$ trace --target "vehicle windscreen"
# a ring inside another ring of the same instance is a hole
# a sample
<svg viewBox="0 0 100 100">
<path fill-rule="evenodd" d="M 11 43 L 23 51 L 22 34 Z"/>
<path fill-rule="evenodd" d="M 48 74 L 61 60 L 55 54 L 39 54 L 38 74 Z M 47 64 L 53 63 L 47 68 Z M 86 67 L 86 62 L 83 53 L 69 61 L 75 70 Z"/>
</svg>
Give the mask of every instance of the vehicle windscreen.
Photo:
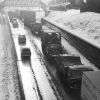
<svg viewBox="0 0 100 100">
<path fill-rule="evenodd" d="M 60 37 L 59 33 L 52 33 L 51 36 L 52 43 L 54 41 L 55 42 L 56 41 L 60 41 L 61 39 L 61 35 Z"/>
</svg>

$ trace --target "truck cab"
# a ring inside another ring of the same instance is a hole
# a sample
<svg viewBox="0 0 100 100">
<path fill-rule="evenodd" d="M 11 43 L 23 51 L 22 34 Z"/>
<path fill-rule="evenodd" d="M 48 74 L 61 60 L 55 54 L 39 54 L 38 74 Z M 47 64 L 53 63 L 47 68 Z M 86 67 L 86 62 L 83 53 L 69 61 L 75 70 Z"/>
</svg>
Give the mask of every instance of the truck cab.
<svg viewBox="0 0 100 100">
<path fill-rule="evenodd" d="M 24 35 L 19 35 L 18 38 L 18 43 L 21 45 L 26 45 L 26 36 Z"/>
<path fill-rule="evenodd" d="M 58 32 L 53 31 L 55 30 L 42 30 L 41 36 L 42 48 L 43 51 L 46 56 L 51 57 L 53 56 L 51 55 L 60 54 L 62 53 L 62 49 L 61 38 L 61 34 Z"/>
</svg>

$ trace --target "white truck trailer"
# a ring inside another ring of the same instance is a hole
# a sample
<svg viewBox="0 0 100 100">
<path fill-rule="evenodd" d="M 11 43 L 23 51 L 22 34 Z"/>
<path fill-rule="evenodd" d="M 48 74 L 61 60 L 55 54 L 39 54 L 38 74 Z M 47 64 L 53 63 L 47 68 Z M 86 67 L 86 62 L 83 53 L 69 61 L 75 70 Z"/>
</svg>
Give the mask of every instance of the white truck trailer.
<svg viewBox="0 0 100 100">
<path fill-rule="evenodd" d="M 82 78 L 81 92 L 81 94 L 82 100 L 100 100 L 100 71 L 91 71 L 87 72 L 84 72 Z"/>
</svg>

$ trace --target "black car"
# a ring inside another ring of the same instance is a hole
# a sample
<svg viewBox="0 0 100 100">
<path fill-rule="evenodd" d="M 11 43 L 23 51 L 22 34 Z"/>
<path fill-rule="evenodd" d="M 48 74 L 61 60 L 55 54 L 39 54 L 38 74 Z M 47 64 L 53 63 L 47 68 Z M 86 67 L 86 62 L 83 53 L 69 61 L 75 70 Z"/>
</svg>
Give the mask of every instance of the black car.
<svg viewBox="0 0 100 100">
<path fill-rule="evenodd" d="M 24 59 L 30 59 L 31 53 L 31 52 L 29 47 L 23 47 L 25 46 L 21 47 L 21 58 Z"/>
<path fill-rule="evenodd" d="M 22 45 L 25 45 L 26 43 L 26 36 L 24 35 L 19 35 L 18 38 L 18 43 Z"/>
<path fill-rule="evenodd" d="M 11 20 L 13 27 L 14 28 L 18 28 L 18 20 L 15 18 L 11 19 Z"/>
</svg>

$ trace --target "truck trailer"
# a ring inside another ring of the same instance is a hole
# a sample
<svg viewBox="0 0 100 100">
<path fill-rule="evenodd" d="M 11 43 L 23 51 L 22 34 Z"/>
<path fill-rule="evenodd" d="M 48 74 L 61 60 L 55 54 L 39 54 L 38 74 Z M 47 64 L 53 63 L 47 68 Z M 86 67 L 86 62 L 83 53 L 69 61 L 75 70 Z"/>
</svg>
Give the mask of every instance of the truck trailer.
<svg viewBox="0 0 100 100">
<path fill-rule="evenodd" d="M 81 85 L 82 75 L 84 71 L 93 71 L 92 67 L 90 66 L 85 65 L 81 63 L 81 60 L 79 56 L 77 55 L 63 54 L 59 54 L 61 55 L 55 55 L 54 58 L 57 66 L 56 69 L 57 73 L 59 77 L 62 81 L 67 86 L 71 89 L 75 89 L 80 90 L 81 89 Z"/>
<path fill-rule="evenodd" d="M 100 71 L 92 71 L 88 72 L 84 72 L 82 76 L 82 80 L 81 93 L 82 100 L 100 100 Z"/>
</svg>

